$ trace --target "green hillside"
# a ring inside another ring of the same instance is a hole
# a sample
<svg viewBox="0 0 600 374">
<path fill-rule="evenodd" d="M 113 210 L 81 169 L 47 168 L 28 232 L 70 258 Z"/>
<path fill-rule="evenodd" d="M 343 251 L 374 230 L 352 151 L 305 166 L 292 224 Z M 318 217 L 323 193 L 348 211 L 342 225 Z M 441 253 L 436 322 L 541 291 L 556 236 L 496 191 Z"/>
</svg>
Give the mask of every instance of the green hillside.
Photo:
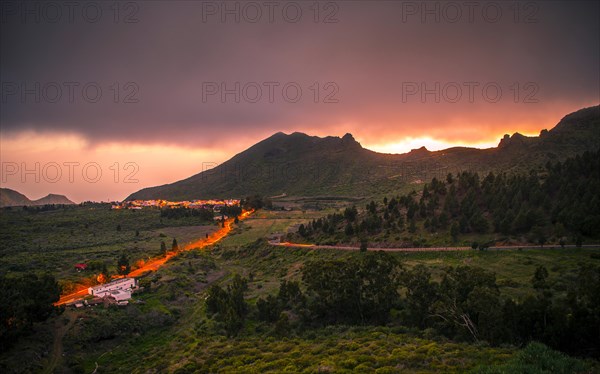
<svg viewBox="0 0 600 374">
<path fill-rule="evenodd" d="M 486 246 L 504 244 L 545 244 L 564 245 L 568 243 L 581 245 L 585 240 L 598 241 L 600 232 L 600 151 L 584 153 L 561 162 L 549 162 L 542 170 L 532 170 L 528 173 L 498 174 L 490 173 L 483 177 L 473 172 L 463 172 L 457 175 L 449 174 L 442 180 L 434 178 L 419 191 L 385 197 L 382 201 L 372 201 L 363 209 L 349 207 L 342 212 L 309 221 L 300 225 L 297 234 L 287 235 L 289 241 L 328 244 L 350 243 L 355 245 L 367 239 L 371 245 L 392 247 L 455 246 Z"/>
</svg>

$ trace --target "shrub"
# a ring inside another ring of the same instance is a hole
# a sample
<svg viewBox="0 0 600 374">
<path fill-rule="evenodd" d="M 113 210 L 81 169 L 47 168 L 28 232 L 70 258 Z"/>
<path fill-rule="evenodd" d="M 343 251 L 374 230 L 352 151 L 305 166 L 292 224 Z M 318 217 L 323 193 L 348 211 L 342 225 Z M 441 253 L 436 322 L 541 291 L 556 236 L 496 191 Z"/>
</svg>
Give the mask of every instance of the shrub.
<svg viewBox="0 0 600 374">
<path fill-rule="evenodd" d="M 535 374 L 540 373 L 567 374 L 588 372 L 590 369 L 586 363 L 580 360 L 565 355 L 559 352 L 555 351 L 540 343 L 532 342 L 519 352 L 505 364 L 497 366 L 480 367 L 474 370 L 475 373 L 489 374 L 502 373 L 528 373 Z"/>
</svg>

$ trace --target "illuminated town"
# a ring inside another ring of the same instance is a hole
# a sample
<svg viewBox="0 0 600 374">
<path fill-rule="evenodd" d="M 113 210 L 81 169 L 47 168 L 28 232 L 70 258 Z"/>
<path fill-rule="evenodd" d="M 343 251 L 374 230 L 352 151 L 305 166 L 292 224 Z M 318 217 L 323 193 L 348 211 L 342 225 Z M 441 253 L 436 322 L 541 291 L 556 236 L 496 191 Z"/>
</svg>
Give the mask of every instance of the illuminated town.
<svg viewBox="0 0 600 374">
<path fill-rule="evenodd" d="M 241 200 L 235 199 L 220 200 L 210 199 L 211 200 L 172 201 L 157 199 L 155 200 L 138 200 L 126 201 L 119 203 L 112 203 L 112 209 L 132 209 L 136 210 L 146 208 L 178 208 L 201 209 L 210 209 L 214 211 L 220 211 L 220 209 L 226 206 L 238 206 Z"/>
</svg>

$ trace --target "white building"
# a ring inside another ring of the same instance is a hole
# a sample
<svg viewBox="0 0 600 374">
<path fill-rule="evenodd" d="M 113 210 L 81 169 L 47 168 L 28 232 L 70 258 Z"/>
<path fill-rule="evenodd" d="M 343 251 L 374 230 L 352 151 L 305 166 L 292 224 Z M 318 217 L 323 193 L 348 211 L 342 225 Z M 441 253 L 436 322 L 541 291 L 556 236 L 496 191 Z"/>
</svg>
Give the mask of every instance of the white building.
<svg viewBox="0 0 600 374">
<path fill-rule="evenodd" d="M 137 288 L 137 280 L 134 278 L 121 278 L 108 283 L 88 288 L 88 294 L 98 297 L 110 296 L 114 297 L 117 301 L 124 300 L 131 298 L 132 289 Z"/>
<path fill-rule="evenodd" d="M 110 291 L 109 296 L 113 297 L 118 304 L 127 304 L 129 299 L 131 299 L 132 294 L 131 290 L 112 290 L 114 291 Z"/>
</svg>

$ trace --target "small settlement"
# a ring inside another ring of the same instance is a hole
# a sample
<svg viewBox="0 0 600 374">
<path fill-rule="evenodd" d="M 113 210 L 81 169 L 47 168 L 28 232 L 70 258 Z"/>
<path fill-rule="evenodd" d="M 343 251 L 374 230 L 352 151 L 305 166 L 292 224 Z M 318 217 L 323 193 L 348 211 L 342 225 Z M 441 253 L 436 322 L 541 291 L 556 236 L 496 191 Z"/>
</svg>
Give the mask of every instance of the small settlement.
<svg viewBox="0 0 600 374">
<path fill-rule="evenodd" d="M 138 284 L 136 278 L 121 278 L 108 283 L 95 286 L 88 288 L 88 294 L 93 296 L 93 299 L 80 300 L 72 303 L 71 305 L 77 308 L 85 306 L 92 306 L 100 304 L 109 305 L 116 305 L 123 306 L 128 304 L 134 291 L 138 290 Z"/>
<path fill-rule="evenodd" d="M 240 200 L 235 199 L 221 200 L 202 200 L 180 201 L 170 201 L 157 199 L 155 200 L 140 200 L 126 201 L 119 203 L 116 202 L 112 204 L 112 209 L 131 209 L 135 210 L 145 208 L 178 208 L 201 209 L 210 209 L 218 213 L 222 207 L 229 206 L 236 206 L 240 204 Z"/>
</svg>

